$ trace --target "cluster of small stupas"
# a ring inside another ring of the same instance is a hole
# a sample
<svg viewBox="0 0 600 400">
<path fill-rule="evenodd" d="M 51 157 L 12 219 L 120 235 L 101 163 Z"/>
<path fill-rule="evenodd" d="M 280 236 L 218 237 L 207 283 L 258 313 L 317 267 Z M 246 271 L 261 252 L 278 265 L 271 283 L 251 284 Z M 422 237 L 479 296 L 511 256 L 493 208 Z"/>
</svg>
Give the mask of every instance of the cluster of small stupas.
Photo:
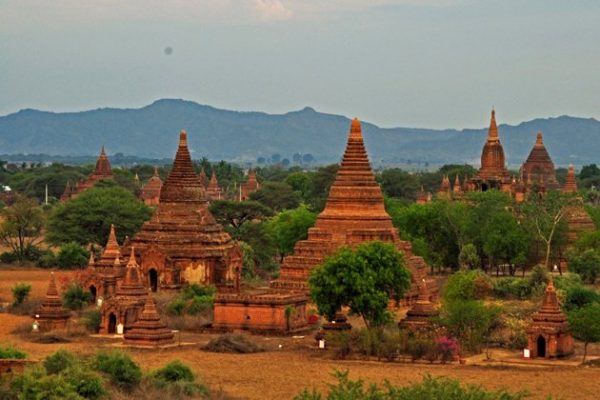
<svg viewBox="0 0 600 400">
<path fill-rule="evenodd" d="M 92 187 L 102 180 L 112 180 L 113 176 L 111 166 L 105 151 L 104 146 L 102 146 L 101 151 L 96 163 L 94 171 L 90 174 L 86 180 L 82 180 L 73 184 L 71 182 L 67 182 L 65 189 L 59 200 L 61 201 L 67 201 L 76 197 L 84 191 Z"/>
<path fill-rule="evenodd" d="M 385 209 L 382 192 L 371 168 L 365 148 L 359 120 L 355 118 L 352 122 L 345 152 L 335 180 L 330 189 L 324 210 L 319 215 L 314 226 L 308 230 L 308 239 L 297 242 L 293 254 L 285 258 L 280 269 L 280 278 L 271 284 L 275 288 L 304 292 L 308 290 L 308 277 L 311 269 L 323 262 L 325 258 L 343 246 L 352 246 L 362 243 L 377 240 L 394 244 L 396 248 L 404 253 L 414 282 L 421 282 L 426 279 L 427 266 L 422 258 L 413 254 L 410 242 L 400 240 L 399 231 L 393 226 L 391 218 Z M 416 300 L 419 294 L 417 286 L 413 284 L 406 300 Z M 437 291 L 433 281 L 425 281 L 433 295 Z"/>
</svg>

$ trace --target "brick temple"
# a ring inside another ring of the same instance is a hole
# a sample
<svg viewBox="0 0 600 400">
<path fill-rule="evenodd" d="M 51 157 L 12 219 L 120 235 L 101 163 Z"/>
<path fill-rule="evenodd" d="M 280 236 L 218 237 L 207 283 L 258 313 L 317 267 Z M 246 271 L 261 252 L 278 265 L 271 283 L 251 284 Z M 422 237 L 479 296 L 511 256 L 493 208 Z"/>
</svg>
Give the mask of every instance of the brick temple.
<svg viewBox="0 0 600 400">
<path fill-rule="evenodd" d="M 56 285 L 54 273 L 51 273 L 50 279 L 46 295 L 36 313 L 35 318 L 39 324 L 39 328 L 41 332 L 65 329 L 71 313 L 63 307 L 61 298 Z"/>
<path fill-rule="evenodd" d="M 160 201 L 160 194 L 163 183 L 159 175 L 157 166 L 155 167 L 153 176 L 149 179 L 147 183 L 143 185 L 140 195 L 141 200 L 148 206 L 157 206 Z"/>
<path fill-rule="evenodd" d="M 404 253 L 414 281 L 422 282 L 426 277 L 427 267 L 423 259 L 413 254 L 410 242 L 400 240 L 398 229 L 393 226 L 391 218 L 385 210 L 381 188 L 376 181 L 367 156 L 359 119 L 354 119 L 351 124 L 346 149 L 335 180 L 330 189 L 324 210 L 319 215 L 314 226 L 308 230 L 308 239 L 297 242 L 293 254 L 285 258 L 281 266 L 280 278 L 272 283 L 273 288 L 304 292 L 308 292 L 308 278 L 310 270 L 323 262 L 326 256 L 333 254 L 338 248 L 377 240 L 394 244 L 396 248 Z M 407 296 L 415 301 L 418 296 L 418 288 L 414 284 Z M 433 295 L 436 291 L 432 282 L 427 282 Z"/>
<path fill-rule="evenodd" d="M 74 185 L 68 182 L 63 193 L 60 198 L 60 201 L 67 201 L 76 197 L 84 191 L 92 187 L 102 180 L 111 180 L 114 178 L 109 160 L 105 151 L 104 146 L 102 146 L 101 151 L 96 163 L 94 171 L 89 175 L 87 179 L 79 182 Z"/>
<path fill-rule="evenodd" d="M 204 187 L 194 169 L 188 148 L 186 131 L 181 131 L 178 148 L 172 168 L 161 189 L 159 203 L 150 220 L 143 224 L 138 234 L 126 244 L 135 247 L 137 259 L 146 283 L 152 291 L 164 289 L 179 289 L 185 284 L 197 283 L 204 285 L 213 284 L 220 288 L 234 287 L 241 269 L 242 255 L 239 247 L 215 220 L 208 208 L 208 199 Z"/>
<path fill-rule="evenodd" d="M 239 190 L 238 201 L 244 201 L 248 200 L 251 193 L 258 190 L 260 186 L 256 176 L 256 172 L 251 169 L 248 172 L 248 176 L 247 181 L 240 184 Z"/>
<path fill-rule="evenodd" d="M 168 329 L 161 319 L 156 307 L 154 300 L 150 294 L 145 299 L 142 311 L 137 319 L 133 324 L 131 328 L 124 333 L 124 344 L 135 347 L 161 347 L 174 344 L 174 335 L 172 331 Z"/>
</svg>

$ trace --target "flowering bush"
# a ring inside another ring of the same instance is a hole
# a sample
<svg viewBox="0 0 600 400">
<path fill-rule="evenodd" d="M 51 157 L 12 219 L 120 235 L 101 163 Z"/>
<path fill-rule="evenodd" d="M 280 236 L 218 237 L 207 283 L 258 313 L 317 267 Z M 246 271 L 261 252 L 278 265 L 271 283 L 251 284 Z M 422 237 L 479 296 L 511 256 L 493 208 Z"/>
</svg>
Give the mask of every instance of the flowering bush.
<svg viewBox="0 0 600 400">
<path fill-rule="evenodd" d="M 455 356 L 459 354 L 459 344 L 457 339 L 445 336 L 442 336 L 437 339 L 438 350 L 441 357 L 441 362 L 444 363 L 452 360 Z"/>
</svg>

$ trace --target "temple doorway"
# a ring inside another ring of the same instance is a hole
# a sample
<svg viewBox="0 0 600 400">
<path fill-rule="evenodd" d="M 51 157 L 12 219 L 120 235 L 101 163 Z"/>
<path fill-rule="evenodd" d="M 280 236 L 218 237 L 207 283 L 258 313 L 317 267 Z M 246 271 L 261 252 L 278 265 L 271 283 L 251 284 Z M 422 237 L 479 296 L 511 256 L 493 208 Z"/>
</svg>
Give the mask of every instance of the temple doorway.
<svg viewBox="0 0 600 400">
<path fill-rule="evenodd" d="M 116 329 L 117 319 L 115 314 L 114 313 L 110 313 L 109 317 L 108 330 L 107 329 L 108 334 L 116 334 Z"/>
<path fill-rule="evenodd" d="M 484 192 L 488 190 L 489 188 L 487 184 L 486 183 L 482 183 L 481 187 L 481 191 Z"/>
<path fill-rule="evenodd" d="M 89 289 L 91 296 L 91 303 L 95 303 L 97 298 L 97 290 L 95 286 L 93 285 L 92 284 L 89 288 Z"/>
<path fill-rule="evenodd" d="M 539 336 L 537 340 L 537 356 L 540 357 L 546 357 L 546 341 L 544 337 L 543 336 Z"/>
<path fill-rule="evenodd" d="M 149 280 L 150 288 L 152 292 L 156 292 L 158 287 L 158 274 L 156 270 L 156 269 L 153 268 L 149 270 Z"/>
</svg>

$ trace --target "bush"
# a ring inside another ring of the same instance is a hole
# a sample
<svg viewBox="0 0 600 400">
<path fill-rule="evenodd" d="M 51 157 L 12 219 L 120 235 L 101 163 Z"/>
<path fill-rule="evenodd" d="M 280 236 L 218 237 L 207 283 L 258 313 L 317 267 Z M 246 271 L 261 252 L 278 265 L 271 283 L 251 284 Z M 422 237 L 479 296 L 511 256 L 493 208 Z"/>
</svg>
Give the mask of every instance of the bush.
<svg viewBox="0 0 600 400">
<path fill-rule="evenodd" d="M 547 270 L 544 266 L 540 265 L 535 265 L 532 269 L 531 273 L 529 277 L 529 282 L 531 287 L 541 285 L 545 286 L 549 281 L 549 275 Z"/>
<path fill-rule="evenodd" d="M 64 375 L 66 380 L 74 389 L 78 395 L 86 399 L 96 400 L 105 396 L 106 392 L 104 386 L 104 382 L 101 376 L 80 364 L 76 364 L 65 370 Z"/>
<path fill-rule="evenodd" d="M 78 310 L 83 308 L 87 305 L 92 301 L 92 297 L 90 293 L 86 291 L 77 283 L 71 283 L 68 287 L 63 294 L 63 304 L 68 308 L 72 310 Z"/>
<path fill-rule="evenodd" d="M 60 250 L 56 258 L 56 262 L 59 268 L 64 269 L 68 269 L 81 268 L 86 266 L 88 262 L 89 256 L 89 252 L 79 244 L 74 242 L 70 242 L 61 246 Z"/>
<path fill-rule="evenodd" d="M 439 319 L 442 326 L 446 327 L 450 335 L 459 339 L 461 344 L 467 349 L 474 352 L 479 352 L 487 334 L 496 320 L 500 311 L 497 307 L 487 306 L 477 301 L 472 300 L 466 301 L 458 301 L 447 302 L 442 309 L 442 313 Z"/>
<path fill-rule="evenodd" d="M 574 286 L 567 289 L 565 299 L 563 306 L 565 310 L 569 311 L 580 308 L 593 303 L 600 303 L 600 293 L 592 289 L 589 289 L 583 286 Z"/>
<path fill-rule="evenodd" d="M 94 365 L 96 369 L 106 374 L 112 383 L 116 386 L 124 390 L 129 391 L 133 389 L 139 385 L 142 376 L 140 367 L 126 353 L 115 351 L 108 352 L 102 351 L 97 354 Z"/>
<path fill-rule="evenodd" d="M 196 296 L 191 299 L 186 309 L 188 314 L 192 315 L 196 315 L 200 313 L 204 312 L 213 308 L 213 296 L 203 295 L 205 296 Z"/>
<path fill-rule="evenodd" d="M 346 359 L 352 352 L 353 348 L 353 344 L 354 338 L 352 332 L 348 330 L 342 331 L 336 331 L 327 333 L 325 337 L 325 341 L 334 349 L 334 357 L 341 360 Z"/>
<path fill-rule="evenodd" d="M 226 334 L 210 340 L 208 344 L 202 347 L 202 350 L 220 353 L 250 353 L 263 352 L 264 348 L 251 340 L 246 335 L 238 334 Z"/>
<path fill-rule="evenodd" d="M 43 365 L 45 369 L 48 374 L 57 374 L 62 372 L 76 363 L 77 359 L 75 355 L 67 350 L 62 349 L 49 356 L 43 361 Z"/>
<path fill-rule="evenodd" d="M 11 264 L 15 263 L 18 259 L 17 255 L 15 253 L 11 252 L 4 252 L 0 254 L 0 262 L 7 264 Z"/>
<path fill-rule="evenodd" d="M 413 337 L 408 340 L 407 348 L 413 362 L 422 358 L 427 354 L 428 350 L 431 346 L 431 341 L 428 339 L 423 337 L 417 336 L 418 337 Z"/>
<path fill-rule="evenodd" d="M 26 299 L 29 295 L 31 291 L 32 287 L 31 285 L 23 283 L 18 283 L 11 289 L 13 296 L 14 301 L 13 304 L 15 305 L 19 305 L 23 304 Z"/>
<path fill-rule="evenodd" d="M 439 353 L 442 363 L 444 363 L 453 360 L 453 358 L 459 354 L 459 344 L 457 340 L 446 336 L 443 336 L 437 339 L 437 345 Z"/>
<path fill-rule="evenodd" d="M 198 284 L 194 283 L 184 288 L 181 293 L 181 298 L 184 300 L 191 300 L 196 297 L 208 296 L 213 297 L 216 293 L 216 288 L 213 286 L 202 286 Z"/>
<path fill-rule="evenodd" d="M 587 250 L 581 254 L 571 255 L 569 258 L 569 268 L 574 272 L 580 275 L 583 280 L 593 285 L 600 274 L 600 252 L 593 250 Z"/>
<path fill-rule="evenodd" d="M 8 347 L 0 347 L 0 359 L 24 359 L 27 357 L 25 353 L 11 346 L 6 346 Z"/>
<path fill-rule="evenodd" d="M 532 291 L 531 281 L 529 279 L 510 277 L 497 279 L 495 280 L 493 286 L 495 296 L 500 298 L 517 299 L 522 300 L 531 297 Z"/>
<path fill-rule="evenodd" d="M 175 299 L 169 303 L 168 308 L 170 314 L 178 316 L 182 316 L 184 313 L 186 307 L 186 303 L 184 300 L 180 299 Z"/>
<path fill-rule="evenodd" d="M 449 301 L 456 300 L 471 300 L 482 299 L 489 295 L 492 289 L 491 279 L 483 272 L 479 270 L 472 270 L 470 271 L 460 271 L 453 274 L 447 281 L 444 291 L 444 299 Z"/>
<path fill-rule="evenodd" d="M 168 382 L 172 382 L 183 381 L 192 382 L 196 379 L 190 367 L 186 365 L 179 361 L 173 361 L 168 364 L 162 368 L 154 372 L 153 376 L 158 379 Z"/>
<path fill-rule="evenodd" d="M 101 321 L 101 314 L 99 310 L 94 309 L 89 311 L 85 312 L 83 316 L 83 321 L 84 325 L 90 332 L 97 333 L 99 332 Z"/>
<path fill-rule="evenodd" d="M 27 368 L 24 374 L 15 376 L 11 383 L 11 390 L 14 395 L 12 398 L 25 399 L 50 399 L 73 400 L 82 400 L 83 398 L 76 391 L 74 386 L 66 380 L 63 375 L 46 375 L 44 369 L 40 367 Z"/>
</svg>

